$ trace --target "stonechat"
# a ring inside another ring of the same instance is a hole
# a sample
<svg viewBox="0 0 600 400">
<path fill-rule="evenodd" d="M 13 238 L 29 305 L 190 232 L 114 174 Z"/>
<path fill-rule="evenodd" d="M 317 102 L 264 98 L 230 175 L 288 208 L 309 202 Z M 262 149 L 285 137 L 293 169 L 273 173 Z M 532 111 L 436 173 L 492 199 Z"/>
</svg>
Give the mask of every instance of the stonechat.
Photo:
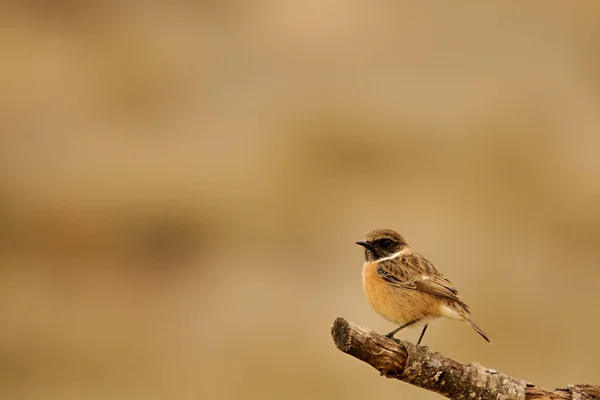
<svg viewBox="0 0 600 400">
<path fill-rule="evenodd" d="M 465 321 L 487 341 L 491 343 L 490 337 L 469 318 L 470 311 L 466 303 L 462 301 L 455 286 L 443 275 L 435 267 L 432 263 L 420 254 L 414 253 L 403 237 L 397 232 L 387 229 L 377 229 L 368 234 L 366 240 L 355 243 L 365 248 L 365 263 L 363 269 L 363 288 L 369 302 L 375 311 L 387 320 L 399 326 L 385 336 L 391 338 L 399 331 L 409 326 L 424 326 L 417 344 L 420 344 L 430 322 L 434 319 L 442 317 Z"/>
</svg>

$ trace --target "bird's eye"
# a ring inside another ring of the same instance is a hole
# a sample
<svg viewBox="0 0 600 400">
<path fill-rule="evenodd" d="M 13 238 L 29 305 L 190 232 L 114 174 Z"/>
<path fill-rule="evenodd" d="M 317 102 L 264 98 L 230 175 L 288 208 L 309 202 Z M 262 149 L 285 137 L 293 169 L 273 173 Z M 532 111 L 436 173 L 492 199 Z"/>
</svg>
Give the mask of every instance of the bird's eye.
<svg viewBox="0 0 600 400">
<path fill-rule="evenodd" d="M 386 239 L 388 238 L 381 240 L 381 245 L 384 247 L 389 248 L 393 243 L 394 242 L 390 239 Z"/>
</svg>

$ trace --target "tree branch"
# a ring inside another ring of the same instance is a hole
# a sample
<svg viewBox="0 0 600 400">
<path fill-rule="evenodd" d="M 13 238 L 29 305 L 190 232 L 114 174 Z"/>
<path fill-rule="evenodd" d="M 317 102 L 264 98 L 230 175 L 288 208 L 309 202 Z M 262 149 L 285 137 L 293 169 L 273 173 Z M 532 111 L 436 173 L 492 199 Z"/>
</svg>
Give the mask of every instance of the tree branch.
<svg viewBox="0 0 600 400">
<path fill-rule="evenodd" d="M 475 363 L 466 365 L 437 353 L 430 352 L 426 346 L 417 346 L 405 341 L 391 339 L 349 322 L 339 316 L 334 322 L 331 331 L 335 344 L 339 350 L 367 363 L 379 371 L 381 375 L 391 378 L 395 378 L 419 387 L 436 392 L 450 399 L 483 399 L 506 400 L 510 399 L 527 400 L 600 400 L 600 386 L 586 385 L 572 385 L 552 391 L 542 388 Z"/>
</svg>

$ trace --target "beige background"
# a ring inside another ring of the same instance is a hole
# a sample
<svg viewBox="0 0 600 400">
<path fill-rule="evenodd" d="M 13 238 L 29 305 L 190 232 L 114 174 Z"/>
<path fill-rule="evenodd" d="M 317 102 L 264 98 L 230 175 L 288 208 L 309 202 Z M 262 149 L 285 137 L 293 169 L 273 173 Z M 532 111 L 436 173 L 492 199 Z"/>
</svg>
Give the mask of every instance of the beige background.
<svg viewBox="0 0 600 400">
<path fill-rule="evenodd" d="M 370 309 L 361 290 L 362 250 L 353 244 L 376 226 L 400 230 L 416 250 L 425 254 L 460 288 L 463 298 L 472 305 L 474 318 L 496 342 L 490 346 L 464 324 L 442 320 L 429 329 L 424 344 L 464 362 L 474 361 L 547 387 L 598 382 L 600 189 L 600 9 L 597 2 L 423 2 L 418 5 L 386 1 L 242 1 L 106 2 L 88 0 L 80 3 L 29 1 L 1 5 L 0 26 L 0 393 L 1 399 L 371 399 L 396 398 L 435 399 L 439 396 L 379 377 L 377 371 L 335 350 L 328 331 L 337 315 L 384 333 L 394 328 Z M 399 336 L 416 341 L 415 329 Z"/>
</svg>

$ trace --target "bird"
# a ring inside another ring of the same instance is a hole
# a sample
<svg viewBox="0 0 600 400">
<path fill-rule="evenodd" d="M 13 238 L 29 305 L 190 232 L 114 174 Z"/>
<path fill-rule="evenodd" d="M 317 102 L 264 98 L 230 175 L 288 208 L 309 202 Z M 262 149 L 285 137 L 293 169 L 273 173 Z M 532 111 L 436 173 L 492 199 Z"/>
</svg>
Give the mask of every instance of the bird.
<svg viewBox="0 0 600 400">
<path fill-rule="evenodd" d="M 365 261 L 362 272 L 364 291 L 368 301 L 374 310 L 385 319 L 399 326 L 386 335 L 389 339 L 408 326 L 424 326 L 416 345 L 420 345 L 429 324 L 432 320 L 442 317 L 464 321 L 488 342 L 492 342 L 488 335 L 469 317 L 470 313 L 469 306 L 461 299 L 455 286 L 425 257 L 413 251 L 402 235 L 391 229 L 376 229 L 366 235 L 366 239 L 355 242 L 365 249 Z"/>
</svg>

